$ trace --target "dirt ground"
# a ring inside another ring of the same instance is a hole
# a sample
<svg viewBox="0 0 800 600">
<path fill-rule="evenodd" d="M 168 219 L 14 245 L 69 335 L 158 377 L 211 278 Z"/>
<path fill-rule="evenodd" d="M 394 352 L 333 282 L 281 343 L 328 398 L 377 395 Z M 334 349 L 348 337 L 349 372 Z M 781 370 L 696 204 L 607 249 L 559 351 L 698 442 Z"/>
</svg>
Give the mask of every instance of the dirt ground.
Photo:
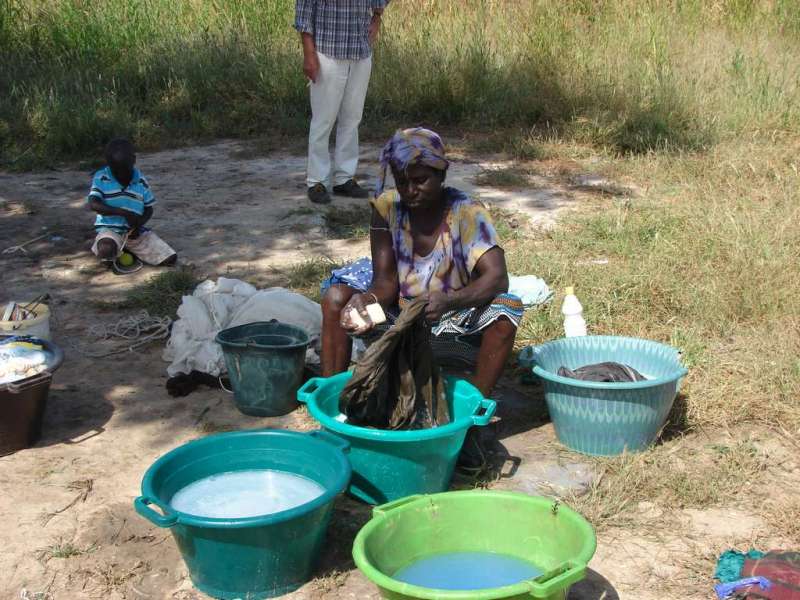
<svg viewBox="0 0 800 600">
<path fill-rule="evenodd" d="M 90 254 L 92 215 L 83 208 L 92 169 L 0 175 L 0 239 L 4 248 L 46 233 L 52 236 L 30 245 L 26 254 L 1 255 L 2 300 L 31 298 L 45 291 L 52 295 L 54 340 L 66 350 L 66 360 L 54 379 L 41 441 L 35 447 L 0 459 L 0 519 L 5 525 L 0 563 L 0 598 L 43 599 L 205 598 L 193 589 L 171 535 L 139 517 L 132 508 L 144 471 L 158 456 L 191 439 L 224 429 L 270 427 L 309 429 L 315 426 L 303 410 L 278 418 L 251 418 L 238 413 L 226 392 L 202 389 L 180 399 L 165 393 L 166 363 L 161 359 L 162 343 L 106 359 L 87 358 L 78 349 L 90 343 L 89 326 L 114 321 L 127 314 L 98 308 L 96 302 L 120 299 L 125 291 L 152 276 L 154 268 L 121 278 L 100 267 Z M 151 182 L 159 202 L 152 225 L 200 275 L 256 278 L 267 282 L 287 266 L 313 257 L 348 258 L 368 253 L 366 242 L 329 239 L 322 215 L 305 199 L 304 158 L 298 154 L 260 156 L 241 142 L 221 142 L 213 145 L 142 155 L 138 163 Z M 709 554 L 764 534 L 768 527 L 754 513 L 716 510 L 683 512 L 683 530 L 659 537 L 612 527 L 601 531 L 588 579 L 572 589 L 571 600 L 632 599 L 662 599 L 654 582 L 672 578 L 677 584 L 693 576 L 687 557 L 690 548 Z M 592 465 L 557 447 L 537 388 L 519 386 L 509 379 L 498 389 L 499 419 L 495 426 L 510 459 L 508 469 L 495 487 L 547 494 L 579 489 L 592 479 Z M 349 551 L 354 534 L 369 517 L 369 509 L 347 498 L 339 500 L 316 578 L 286 598 L 378 598 L 373 586 L 354 568 Z M 510 192 L 475 186 L 474 177 L 486 166 L 465 160 L 454 163 L 449 182 L 507 209 L 527 213 L 534 223 L 552 225 L 560 211 L 579 206 L 592 177 L 570 186 L 563 178 L 539 178 L 527 189 Z M 363 173 L 374 173 L 377 147 L 364 147 Z M 629 509 L 657 513 L 660 508 L 643 504 Z M 335 200 L 335 206 L 354 205 L 354 201 Z"/>
</svg>

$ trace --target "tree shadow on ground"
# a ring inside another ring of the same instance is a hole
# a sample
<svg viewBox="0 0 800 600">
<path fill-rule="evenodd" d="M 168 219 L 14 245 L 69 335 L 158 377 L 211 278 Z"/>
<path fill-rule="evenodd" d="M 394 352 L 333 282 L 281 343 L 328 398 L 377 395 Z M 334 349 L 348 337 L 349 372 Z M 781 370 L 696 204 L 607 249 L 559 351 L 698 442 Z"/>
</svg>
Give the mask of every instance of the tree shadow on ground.
<svg viewBox="0 0 800 600">
<path fill-rule="evenodd" d="M 573 585 L 567 597 L 567 600 L 619 600 L 620 596 L 611 583 L 604 576 L 588 567 L 585 579 Z"/>
<path fill-rule="evenodd" d="M 494 395 L 497 405 L 495 416 L 498 420 L 496 424 L 498 439 L 505 439 L 525 432 L 548 423 L 550 419 L 544 396 L 544 388 L 538 380 L 529 384 L 519 382 L 514 373 L 509 373 L 509 375 L 503 378 L 496 388 Z"/>
<path fill-rule="evenodd" d="M 60 444 L 78 444 L 103 433 L 106 425 L 114 413 L 114 406 L 100 395 L 86 395 L 77 385 L 53 385 L 50 390 L 42 428 L 42 436 L 36 446 L 41 447 Z"/>
<path fill-rule="evenodd" d="M 355 564 L 352 557 L 352 546 L 358 532 L 370 519 L 372 515 L 372 507 L 344 495 L 336 502 L 327 533 L 326 540 L 319 563 L 314 575 L 314 579 L 322 579 L 355 569 Z"/>
<path fill-rule="evenodd" d="M 685 394 L 679 393 L 676 397 L 661 433 L 658 443 L 664 443 L 683 436 L 690 430 L 690 426 L 688 414 L 688 399 Z"/>
</svg>

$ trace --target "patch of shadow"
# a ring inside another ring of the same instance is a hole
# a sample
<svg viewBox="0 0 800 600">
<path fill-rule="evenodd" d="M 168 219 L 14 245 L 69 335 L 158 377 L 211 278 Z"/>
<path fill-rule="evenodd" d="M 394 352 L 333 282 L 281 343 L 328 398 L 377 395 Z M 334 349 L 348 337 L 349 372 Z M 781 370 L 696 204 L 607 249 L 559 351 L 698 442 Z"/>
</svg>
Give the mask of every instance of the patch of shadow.
<svg viewBox="0 0 800 600">
<path fill-rule="evenodd" d="M 485 169 L 479 173 L 474 178 L 475 185 L 504 189 L 517 189 L 531 186 L 530 174 L 530 170 L 515 166 Z"/>
<path fill-rule="evenodd" d="M 620 197 L 633 197 L 637 195 L 636 190 L 633 188 L 621 185 L 599 175 L 589 174 L 584 174 L 575 176 L 570 178 L 569 182 L 572 189 L 609 196 Z"/>
<path fill-rule="evenodd" d="M 320 579 L 324 587 L 326 579 L 335 579 L 337 575 L 355 568 L 352 556 L 352 546 L 355 538 L 360 529 L 369 521 L 372 515 L 372 507 L 343 495 L 336 501 L 329 528 L 319 561 L 319 566 L 315 574 L 315 579 Z"/>
<path fill-rule="evenodd" d="M 658 443 L 664 443 L 675 439 L 684 435 L 690 431 L 691 427 L 688 414 L 688 400 L 685 394 L 679 393 L 676 397 L 661 433 Z"/>
<path fill-rule="evenodd" d="M 620 596 L 614 587 L 604 576 L 590 568 L 586 568 L 586 578 L 571 586 L 567 600 L 619 600 Z"/>
<path fill-rule="evenodd" d="M 55 386 L 51 387 L 42 427 L 42 436 L 35 447 L 44 447 L 63 443 L 71 445 L 83 442 L 104 432 L 106 423 L 110 420 L 114 412 L 114 406 L 100 395 L 94 394 L 87 396 L 76 386 L 70 385 L 60 389 Z"/>
</svg>

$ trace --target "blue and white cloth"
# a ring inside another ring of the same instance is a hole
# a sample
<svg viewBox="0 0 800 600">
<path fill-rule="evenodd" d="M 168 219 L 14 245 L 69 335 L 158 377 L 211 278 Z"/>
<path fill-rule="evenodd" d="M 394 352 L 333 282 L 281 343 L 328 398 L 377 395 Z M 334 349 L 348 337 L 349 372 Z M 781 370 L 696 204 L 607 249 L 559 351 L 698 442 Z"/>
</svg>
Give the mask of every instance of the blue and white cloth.
<svg viewBox="0 0 800 600">
<path fill-rule="evenodd" d="M 553 295 L 552 291 L 544 280 L 533 275 L 515 276 L 511 275 L 509 278 L 509 293 L 519 297 L 526 309 L 541 305 L 547 303 L 552 299 Z"/>
<path fill-rule="evenodd" d="M 333 270 L 330 277 L 321 283 L 321 294 L 324 295 L 331 285 L 338 284 L 343 284 L 359 292 L 365 292 L 371 285 L 373 276 L 372 263 L 371 258 L 363 257 L 338 269 Z"/>
<path fill-rule="evenodd" d="M 383 10 L 390 0 L 296 0 L 295 22 L 294 26 L 299 32 L 313 35 L 317 51 L 331 58 L 343 60 L 361 60 L 371 56 L 372 50 L 368 39 L 369 26 L 374 12 Z"/>
<path fill-rule="evenodd" d="M 109 167 L 106 167 L 97 171 L 93 178 L 87 202 L 94 198 L 109 206 L 126 210 L 138 215 L 142 215 L 145 209 L 154 205 L 156 200 L 147 181 L 138 169 L 134 168 L 131 183 L 127 186 L 122 186 L 113 175 Z M 96 214 L 95 227 L 97 231 L 109 230 L 121 233 L 128 232 L 131 228 L 124 216 Z"/>
</svg>

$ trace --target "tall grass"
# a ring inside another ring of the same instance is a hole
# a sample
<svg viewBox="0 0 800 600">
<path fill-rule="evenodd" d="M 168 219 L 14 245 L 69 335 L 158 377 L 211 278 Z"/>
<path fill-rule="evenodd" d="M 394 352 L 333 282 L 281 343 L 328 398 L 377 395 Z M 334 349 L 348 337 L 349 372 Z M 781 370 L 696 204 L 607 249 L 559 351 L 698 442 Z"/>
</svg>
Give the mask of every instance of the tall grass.
<svg viewBox="0 0 800 600">
<path fill-rule="evenodd" d="M 756 421 L 795 435 L 800 431 L 800 215 L 800 179 L 797 137 L 782 135 L 770 139 L 728 140 L 699 156 L 654 154 L 615 161 L 612 173 L 649 187 L 646 198 L 603 200 L 599 207 L 561 221 L 558 228 L 541 235 L 535 249 L 524 247 L 507 252 L 511 272 L 537 273 L 557 288 L 576 285 L 593 333 L 612 333 L 661 340 L 681 348 L 690 373 L 684 392 L 688 396 L 682 426 L 723 429 Z M 538 312 L 524 322 L 517 340 L 521 344 L 538 343 L 561 335 L 561 317 L 557 301 L 547 310 Z"/>
<path fill-rule="evenodd" d="M 381 131 L 411 122 L 488 129 L 507 128 L 526 133 L 544 128 L 570 138 L 628 152 L 667 148 L 690 149 L 705 147 L 719 138 L 753 130 L 796 130 L 798 121 L 798 77 L 800 70 L 800 5 L 793 0 L 685 0 L 609 1 L 393 0 L 387 12 L 366 109 L 367 129 Z M 307 100 L 291 0 L 140 0 L 124 3 L 101 0 L 0 0 L 0 147 L 4 161 L 20 167 L 58 157 L 91 153 L 112 135 L 132 135 L 144 148 L 216 136 L 251 136 L 277 130 L 299 133 L 306 127 Z"/>
</svg>

